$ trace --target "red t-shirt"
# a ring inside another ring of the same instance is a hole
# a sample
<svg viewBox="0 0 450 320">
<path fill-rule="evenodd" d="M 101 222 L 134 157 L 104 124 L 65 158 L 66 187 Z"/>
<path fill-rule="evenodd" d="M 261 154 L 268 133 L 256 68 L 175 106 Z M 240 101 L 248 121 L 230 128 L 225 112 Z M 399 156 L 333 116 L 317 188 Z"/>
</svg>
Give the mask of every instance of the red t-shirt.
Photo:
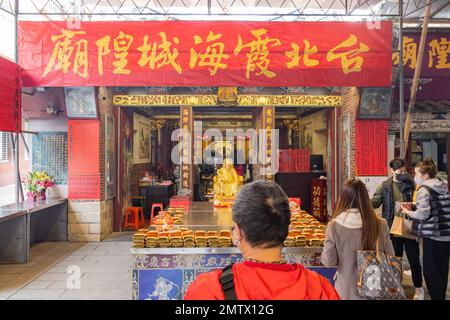
<svg viewBox="0 0 450 320">
<path fill-rule="evenodd" d="M 340 300 L 340 297 L 328 280 L 317 273 L 307 269 L 303 266 L 299 264 L 267 264 L 245 261 L 246 262 L 233 264 L 234 284 L 237 299 L 242 300 Z M 223 270 L 220 269 L 199 275 L 197 279 L 189 286 L 184 297 L 185 300 L 224 300 L 225 298 L 220 282 L 220 277 Z"/>
</svg>

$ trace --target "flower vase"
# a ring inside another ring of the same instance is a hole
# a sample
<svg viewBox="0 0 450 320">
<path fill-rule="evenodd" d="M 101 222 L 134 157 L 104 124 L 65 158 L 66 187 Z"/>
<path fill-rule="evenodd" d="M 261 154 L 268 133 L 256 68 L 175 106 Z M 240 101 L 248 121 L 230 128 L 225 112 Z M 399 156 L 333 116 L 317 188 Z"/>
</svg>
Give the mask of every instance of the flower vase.
<svg viewBox="0 0 450 320">
<path fill-rule="evenodd" d="M 36 202 L 37 200 L 37 195 L 35 194 L 28 194 L 28 201 L 31 202 Z"/>
<path fill-rule="evenodd" d="M 42 200 L 46 200 L 46 190 L 43 190 L 40 195 L 40 199 Z"/>
</svg>

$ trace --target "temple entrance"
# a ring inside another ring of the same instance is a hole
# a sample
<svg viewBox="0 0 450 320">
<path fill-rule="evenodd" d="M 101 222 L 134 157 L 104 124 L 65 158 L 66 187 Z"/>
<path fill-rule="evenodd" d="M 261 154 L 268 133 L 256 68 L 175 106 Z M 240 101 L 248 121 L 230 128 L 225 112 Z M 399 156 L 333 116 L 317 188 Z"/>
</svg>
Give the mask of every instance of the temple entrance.
<svg viewBox="0 0 450 320">
<path fill-rule="evenodd" d="M 121 146 L 120 150 L 119 177 L 121 208 L 145 202 L 145 217 L 150 220 L 152 204 L 161 204 L 165 209 L 173 197 L 183 197 L 191 202 L 203 203 L 209 208 L 230 208 L 239 190 L 246 183 L 260 179 L 268 179 L 276 182 L 284 189 L 288 196 L 301 202 L 301 208 L 321 219 L 327 215 L 327 203 L 332 203 L 334 179 L 326 180 L 333 176 L 334 162 L 337 157 L 337 146 L 333 141 L 336 136 L 335 111 L 341 104 L 341 96 L 328 89 L 311 89 L 305 92 L 286 92 L 278 88 L 262 88 L 258 94 L 247 88 L 239 88 L 239 99 L 232 102 L 223 102 L 214 93 L 214 88 L 190 88 L 160 88 L 154 94 L 142 94 L 143 88 L 116 91 L 113 101 L 119 110 Z M 191 134 L 180 140 L 183 131 L 178 129 L 184 129 Z M 117 216 L 118 221 L 122 213 L 118 211 Z M 173 156 L 178 155 L 179 163 Z"/>
<path fill-rule="evenodd" d="M 253 168 L 249 160 L 250 152 L 250 135 L 255 123 L 255 113 L 257 108 L 233 108 L 213 107 L 211 108 L 194 108 L 194 130 L 195 134 L 194 153 L 194 192 L 193 197 L 194 201 L 213 202 L 216 207 L 227 207 L 232 204 L 234 197 L 243 184 L 253 180 Z"/>
</svg>

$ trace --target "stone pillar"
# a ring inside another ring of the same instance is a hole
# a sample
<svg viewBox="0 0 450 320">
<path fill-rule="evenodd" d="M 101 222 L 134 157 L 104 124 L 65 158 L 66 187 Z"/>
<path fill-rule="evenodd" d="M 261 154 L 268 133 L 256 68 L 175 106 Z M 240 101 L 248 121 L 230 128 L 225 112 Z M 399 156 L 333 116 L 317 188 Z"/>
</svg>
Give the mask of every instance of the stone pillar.
<svg viewBox="0 0 450 320">
<path fill-rule="evenodd" d="M 69 198 L 69 241 L 100 241 L 112 232 L 113 224 L 114 202 L 114 197 L 108 199 L 105 190 L 105 114 L 107 114 L 113 117 L 116 125 L 113 109 L 111 102 L 111 92 L 105 87 L 99 87 L 97 93 L 97 101 L 99 116 L 98 120 L 82 120 L 73 126 L 69 121 L 69 177 L 69 184 L 68 188 Z M 76 139 L 89 139 L 93 142 L 89 149 L 91 156 L 95 157 L 95 161 L 98 161 L 98 166 L 86 169 L 91 171 L 88 176 L 83 176 L 83 172 L 77 168 L 83 160 L 88 161 L 90 155 L 86 154 L 74 154 L 83 152 L 83 148 L 73 146 L 84 142 Z M 76 127 L 81 123 L 82 125 L 84 121 L 93 121 L 98 123 L 98 130 L 91 132 L 89 136 L 77 136 L 77 131 L 82 130 L 84 127 Z M 80 185 L 75 183 L 79 181 L 86 184 L 87 192 L 79 192 Z M 113 160 L 117 163 L 117 157 Z M 117 130 L 113 130 L 115 135 Z M 92 184 L 96 187 L 91 188 Z"/>
</svg>

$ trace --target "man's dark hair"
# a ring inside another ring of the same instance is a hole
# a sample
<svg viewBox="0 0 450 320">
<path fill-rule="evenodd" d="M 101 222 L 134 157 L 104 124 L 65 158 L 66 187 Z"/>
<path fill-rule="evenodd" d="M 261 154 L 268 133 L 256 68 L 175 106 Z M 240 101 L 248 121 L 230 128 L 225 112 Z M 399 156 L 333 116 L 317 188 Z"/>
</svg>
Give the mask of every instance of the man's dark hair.
<svg viewBox="0 0 450 320">
<path fill-rule="evenodd" d="M 280 186 L 275 183 L 264 180 L 258 180 L 248 184 L 243 187 L 237 196 L 233 205 L 233 220 L 242 230 L 246 240 L 253 246 L 262 246 L 266 248 L 276 247 L 282 244 L 287 237 L 291 216 L 288 199 L 285 193 Z"/>
<path fill-rule="evenodd" d="M 389 164 L 390 168 L 394 170 L 394 171 L 402 167 L 408 167 L 406 161 L 404 159 L 398 158 L 394 158 L 396 159 L 391 160 Z"/>
</svg>

